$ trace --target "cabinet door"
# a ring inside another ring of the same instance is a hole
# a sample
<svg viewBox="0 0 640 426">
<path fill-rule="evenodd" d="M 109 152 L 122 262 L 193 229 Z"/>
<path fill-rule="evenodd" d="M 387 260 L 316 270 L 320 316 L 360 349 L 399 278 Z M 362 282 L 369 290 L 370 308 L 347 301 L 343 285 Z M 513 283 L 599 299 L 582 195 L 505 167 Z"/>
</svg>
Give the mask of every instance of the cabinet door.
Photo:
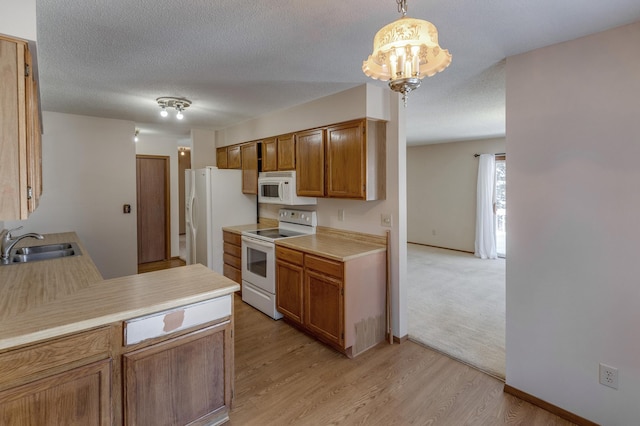
<svg viewBox="0 0 640 426">
<path fill-rule="evenodd" d="M 251 142 L 241 146 L 242 174 L 242 192 L 246 194 L 258 194 L 258 185 L 257 181 L 258 175 L 258 165 L 257 142 Z"/>
<path fill-rule="evenodd" d="M 0 424 L 16 426 L 39 425 L 47 426 L 68 425 L 106 426 L 111 425 L 111 360 L 107 359 L 51 376 L 17 387 L 0 392 Z"/>
<path fill-rule="evenodd" d="M 33 70 L 31 52 L 27 49 L 25 52 L 25 61 L 29 66 L 29 74 L 26 78 L 25 86 L 26 92 L 26 104 L 27 146 L 26 154 L 28 163 L 27 166 L 27 192 L 28 212 L 31 213 L 37 208 L 42 191 L 41 136 L 41 131 L 40 112 L 38 100 L 38 89 L 37 82 L 33 76 Z"/>
<path fill-rule="evenodd" d="M 224 169 L 228 168 L 228 166 L 227 147 L 221 147 L 216 149 L 216 164 L 219 169 Z"/>
<path fill-rule="evenodd" d="M 287 318 L 299 324 L 303 324 L 303 283 L 304 269 L 300 266 L 278 260 L 276 263 L 276 301 L 277 309 Z"/>
<path fill-rule="evenodd" d="M 123 355 L 123 365 L 125 401 L 124 413 L 126 425 L 185 425 L 198 419 L 203 424 L 215 423 L 228 417 L 228 410 L 231 404 L 232 360 L 230 329 L 230 321 L 222 324 L 194 332 L 183 336 Z"/>
<path fill-rule="evenodd" d="M 313 270 L 305 269 L 304 296 L 305 300 L 304 309 L 305 324 L 308 329 L 321 339 L 338 347 L 343 349 L 344 337 L 344 311 L 342 289 L 342 281 Z"/>
<path fill-rule="evenodd" d="M 324 184 L 325 177 L 324 170 L 325 153 L 324 140 L 324 129 L 316 129 L 296 134 L 296 164 L 297 186 L 297 194 L 300 196 L 323 197 L 325 195 Z"/>
<path fill-rule="evenodd" d="M 227 167 L 231 169 L 239 169 L 242 167 L 241 156 L 241 150 L 239 145 L 236 145 L 227 147 Z"/>
<path fill-rule="evenodd" d="M 357 121 L 327 128 L 326 170 L 327 196 L 331 197 L 346 198 L 366 199 L 366 149 L 364 125 L 364 121 Z"/>
<path fill-rule="evenodd" d="M 0 221 L 7 220 L 27 219 L 28 215 L 27 182 L 27 114 L 25 77 L 27 44 L 23 42 L 0 36 L 0 73 L 2 80 L 0 88 Z"/>
<path fill-rule="evenodd" d="M 262 171 L 274 171 L 278 170 L 278 157 L 277 146 L 278 146 L 276 138 L 271 138 L 263 140 L 262 145 Z"/>
<path fill-rule="evenodd" d="M 277 149 L 278 165 L 278 170 L 295 170 L 295 139 L 293 134 L 288 134 L 290 135 L 279 136 L 278 139 Z"/>
</svg>

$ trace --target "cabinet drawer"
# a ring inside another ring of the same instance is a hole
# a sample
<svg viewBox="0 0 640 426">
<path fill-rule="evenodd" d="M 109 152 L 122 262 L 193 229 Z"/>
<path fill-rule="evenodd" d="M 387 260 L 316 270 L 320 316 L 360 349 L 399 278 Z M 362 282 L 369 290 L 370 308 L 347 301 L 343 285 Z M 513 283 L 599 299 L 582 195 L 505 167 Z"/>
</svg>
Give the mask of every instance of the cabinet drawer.
<svg viewBox="0 0 640 426">
<path fill-rule="evenodd" d="M 303 253 L 298 251 L 282 247 L 276 247 L 276 259 L 288 262 L 296 265 L 303 266 Z"/>
<path fill-rule="evenodd" d="M 305 260 L 305 268 L 312 269 L 321 272 L 327 275 L 333 276 L 339 278 L 343 278 L 343 263 L 319 257 L 312 255 L 306 255 Z"/>
<path fill-rule="evenodd" d="M 31 346 L 21 349 L 14 350 L 0 354 L 0 385 L 22 377 L 37 373 L 52 368 L 72 363 L 79 360 L 104 354 L 106 359 L 109 353 L 110 341 L 110 327 L 104 327 L 99 329 L 81 333 Z"/>
<path fill-rule="evenodd" d="M 229 243 L 233 244 L 237 246 L 241 246 L 241 236 L 242 235 L 227 231 L 223 231 L 223 241 Z"/>
<path fill-rule="evenodd" d="M 224 263 L 229 265 L 237 269 L 241 269 L 241 258 L 236 256 L 231 255 L 227 253 L 224 253 L 223 257 Z"/>
<path fill-rule="evenodd" d="M 124 342 L 125 346 L 141 342 L 141 341 L 166 335 L 175 332 L 212 321 L 230 316 L 232 307 L 230 294 L 221 297 L 146 316 L 125 321 L 124 326 Z"/>
<path fill-rule="evenodd" d="M 224 264 L 223 267 L 223 275 L 239 284 L 243 283 L 242 282 L 241 275 L 241 270 L 232 266 L 228 264 Z"/>
<path fill-rule="evenodd" d="M 241 257 L 241 253 L 242 251 L 241 246 L 235 245 L 224 241 L 223 250 L 226 255 L 227 253 L 231 255 L 239 258 Z"/>
</svg>

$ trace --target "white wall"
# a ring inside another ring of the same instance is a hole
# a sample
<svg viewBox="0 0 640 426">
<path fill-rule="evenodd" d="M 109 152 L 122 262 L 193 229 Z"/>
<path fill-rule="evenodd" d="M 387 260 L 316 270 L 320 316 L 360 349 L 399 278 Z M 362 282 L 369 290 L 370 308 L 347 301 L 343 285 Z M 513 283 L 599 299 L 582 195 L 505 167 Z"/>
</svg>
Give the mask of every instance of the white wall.
<svg viewBox="0 0 640 426">
<path fill-rule="evenodd" d="M 640 418 L 640 339 L 637 334 L 640 323 L 640 277 L 638 244 L 640 240 L 640 167 L 640 22 L 513 57 L 507 58 L 507 145 L 509 168 L 507 179 L 509 204 L 506 306 L 506 381 L 510 385 L 592 421 L 605 425 L 637 425 Z M 619 390 L 598 384 L 598 366 L 600 362 L 619 368 Z"/>
<path fill-rule="evenodd" d="M 506 138 L 489 139 L 407 147 L 407 192 L 408 226 L 407 239 L 411 242 L 464 251 L 474 252 L 478 159 L 473 155 L 477 153 L 505 153 Z"/>
<path fill-rule="evenodd" d="M 393 218 L 391 257 L 392 304 L 393 332 L 395 336 L 405 336 L 407 332 L 405 300 L 406 255 L 406 146 L 404 109 L 400 105 L 399 96 L 385 87 L 369 85 L 362 85 L 355 88 L 322 98 L 291 108 L 272 113 L 217 132 L 216 136 L 219 146 L 223 146 L 320 126 L 364 117 L 387 120 L 387 198 L 383 201 L 364 201 L 329 199 L 319 199 L 315 209 L 318 214 L 318 225 L 378 235 L 386 235 L 387 228 L 380 226 L 380 214 L 389 212 Z M 277 218 L 277 207 L 261 205 L 260 217 Z M 345 221 L 338 221 L 338 209 L 345 209 Z"/>
<path fill-rule="evenodd" d="M 329 124 L 342 122 L 365 117 L 384 120 L 389 120 L 389 110 L 388 97 L 379 86 L 361 85 L 354 88 L 286 109 L 276 111 L 262 116 L 216 132 L 216 143 L 218 147 L 231 145 L 258 139 L 280 135 L 291 132 L 309 129 Z"/>
<path fill-rule="evenodd" d="M 38 208 L 26 221 L 5 222 L 6 227 L 24 226 L 23 232 L 53 233 L 76 231 L 104 278 L 109 278 L 137 273 L 137 247 L 135 206 L 136 202 L 135 149 L 133 140 L 134 122 L 81 116 L 49 112 L 43 112 L 43 123 L 45 131 L 43 137 L 43 194 Z M 123 214 L 123 204 L 131 204 L 134 209 L 133 214 Z"/>
<path fill-rule="evenodd" d="M 191 152 L 192 168 L 194 169 L 203 168 L 207 166 L 216 166 L 216 132 L 212 130 L 202 129 L 191 129 Z"/>
<path fill-rule="evenodd" d="M 171 257 L 177 257 L 179 253 L 179 190 L 178 183 L 179 179 L 178 172 L 178 139 L 174 138 L 155 135 L 147 135 L 141 134 L 138 141 L 135 145 L 136 155 L 153 155 L 170 157 L 170 209 L 171 219 L 170 227 L 171 249 Z"/>
<path fill-rule="evenodd" d="M 0 30 L 0 34 L 8 35 L 34 41 L 37 41 L 36 20 L 36 0 L 0 0 Z"/>
</svg>

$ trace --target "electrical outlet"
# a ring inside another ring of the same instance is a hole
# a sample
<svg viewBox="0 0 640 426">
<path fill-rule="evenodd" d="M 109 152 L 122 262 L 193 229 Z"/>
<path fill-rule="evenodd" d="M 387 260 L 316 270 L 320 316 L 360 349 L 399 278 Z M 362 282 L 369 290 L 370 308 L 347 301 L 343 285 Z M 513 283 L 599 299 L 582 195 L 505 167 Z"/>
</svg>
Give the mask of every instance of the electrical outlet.
<svg viewBox="0 0 640 426">
<path fill-rule="evenodd" d="M 381 213 L 381 226 L 391 228 L 392 226 L 392 215 L 390 214 Z"/>
<path fill-rule="evenodd" d="M 599 382 L 604 385 L 610 387 L 614 389 L 618 389 L 618 369 L 601 363 L 599 365 Z"/>
<path fill-rule="evenodd" d="M 340 221 L 344 221 L 345 216 L 345 212 L 344 209 L 339 209 L 338 212 L 338 220 Z"/>
</svg>

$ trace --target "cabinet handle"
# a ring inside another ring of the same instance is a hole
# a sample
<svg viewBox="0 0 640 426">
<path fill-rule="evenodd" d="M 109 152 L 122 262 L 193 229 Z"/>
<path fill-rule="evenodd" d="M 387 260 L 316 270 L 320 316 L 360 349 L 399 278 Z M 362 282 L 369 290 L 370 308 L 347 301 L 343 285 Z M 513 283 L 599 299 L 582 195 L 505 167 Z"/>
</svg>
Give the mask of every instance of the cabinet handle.
<svg viewBox="0 0 640 426">
<path fill-rule="evenodd" d="M 28 200 L 32 199 L 33 195 L 33 190 L 31 186 L 28 186 L 27 189 L 27 198 Z"/>
</svg>

